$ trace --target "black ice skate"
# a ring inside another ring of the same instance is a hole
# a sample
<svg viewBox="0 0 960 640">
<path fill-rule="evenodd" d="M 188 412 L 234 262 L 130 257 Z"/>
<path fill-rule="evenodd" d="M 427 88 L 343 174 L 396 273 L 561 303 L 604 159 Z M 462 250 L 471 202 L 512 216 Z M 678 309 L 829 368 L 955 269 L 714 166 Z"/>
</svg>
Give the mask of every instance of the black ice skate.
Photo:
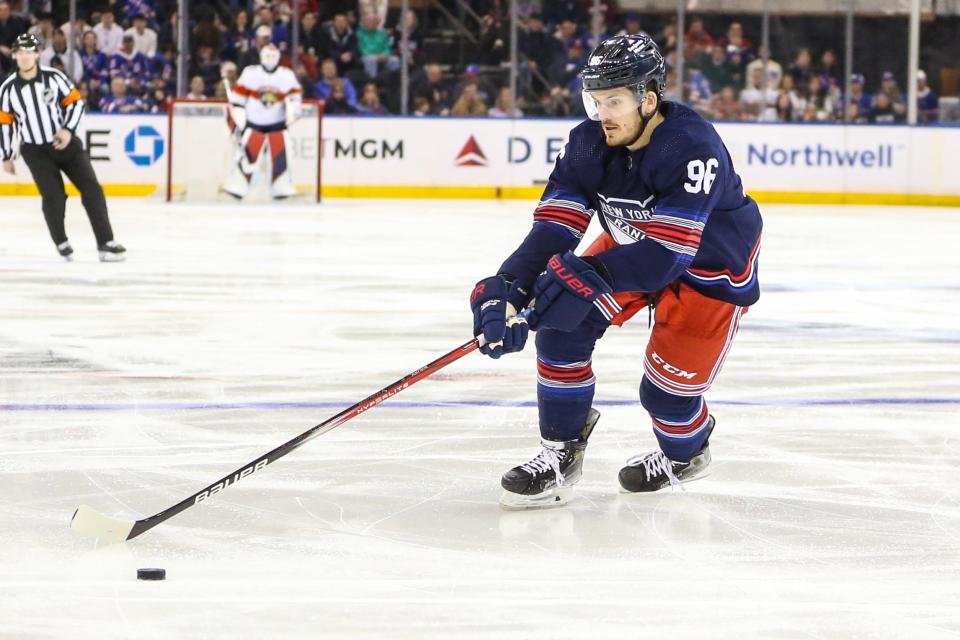
<svg viewBox="0 0 960 640">
<path fill-rule="evenodd" d="M 117 262 L 124 261 L 126 249 L 121 245 L 115 241 L 111 240 L 104 244 L 98 246 L 99 256 L 99 260 L 102 262 Z"/>
<path fill-rule="evenodd" d="M 618 476 L 621 487 L 627 492 L 654 492 L 668 486 L 679 486 L 683 483 L 707 475 L 707 468 L 711 460 L 709 445 L 709 438 L 715 425 L 715 419 L 710 415 L 707 427 L 708 433 L 702 449 L 688 462 L 678 462 L 670 460 L 659 450 L 628 459 L 626 466 L 621 469 Z"/>
<path fill-rule="evenodd" d="M 72 255 L 73 253 L 73 249 L 69 242 L 66 241 L 57 245 L 57 249 L 59 253 L 64 259 L 65 261 L 69 262 L 73 261 Z"/>
<path fill-rule="evenodd" d="M 591 408 L 584 428 L 577 439 L 561 442 L 542 440 L 543 450 L 530 461 L 512 469 L 503 475 L 501 483 L 504 490 L 499 503 L 506 508 L 520 509 L 557 506 L 567 503 L 572 499 L 573 485 L 580 480 L 582 473 L 582 462 L 588 438 L 600 416 L 598 411 Z"/>
</svg>

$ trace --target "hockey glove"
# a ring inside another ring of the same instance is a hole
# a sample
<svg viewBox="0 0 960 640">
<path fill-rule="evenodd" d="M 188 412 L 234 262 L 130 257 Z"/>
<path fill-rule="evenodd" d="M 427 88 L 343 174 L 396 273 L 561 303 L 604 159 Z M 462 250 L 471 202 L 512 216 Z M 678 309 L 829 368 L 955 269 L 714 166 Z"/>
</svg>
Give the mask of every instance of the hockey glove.
<svg viewBox="0 0 960 640">
<path fill-rule="evenodd" d="M 484 354 L 496 359 L 505 353 L 522 351 L 528 336 L 529 328 L 525 318 L 517 314 L 516 305 L 525 304 L 526 292 L 514 283 L 510 283 L 500 275 L 486 278 L 477 283 L 470 297 L 470 302 L 474 320 L 474 336 L 482 336 L 480 350 Z"/>
<path fill-rule="evenodd" d="M 600 295 L 613 292 L 611 286 L 598 270 L 604 271 L 602 264 L 597 261 L 596 266 L 574 255 L 571 250 L 563 254 L 557 254 L 550 258 L 545 272 L 539 276 L 533 287 L 534 307 L 528 316 L 530 328 L 536 330 L 543 327 L 566 331 L 572 331 L 584 320 L 593 307 L 593 303 Z"/>
</svg>

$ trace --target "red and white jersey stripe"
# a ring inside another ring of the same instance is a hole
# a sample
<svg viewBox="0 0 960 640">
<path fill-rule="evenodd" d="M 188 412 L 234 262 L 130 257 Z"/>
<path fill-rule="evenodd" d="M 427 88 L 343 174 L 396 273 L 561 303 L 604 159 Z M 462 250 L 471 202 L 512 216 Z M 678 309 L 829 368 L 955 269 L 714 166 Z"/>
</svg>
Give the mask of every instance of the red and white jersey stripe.
<svg viewBox="0 0 960 640">
<path fill-rule="evenodd" d="M 534 222 L 551 222 L 562 226 L 578 238 L 582 237 L 590 222 L 593 211 L 588 209 L 581 203 L 571 200 L 559 198 L 550 198 L 541 201 L 534 212 Z"/>
</svg>

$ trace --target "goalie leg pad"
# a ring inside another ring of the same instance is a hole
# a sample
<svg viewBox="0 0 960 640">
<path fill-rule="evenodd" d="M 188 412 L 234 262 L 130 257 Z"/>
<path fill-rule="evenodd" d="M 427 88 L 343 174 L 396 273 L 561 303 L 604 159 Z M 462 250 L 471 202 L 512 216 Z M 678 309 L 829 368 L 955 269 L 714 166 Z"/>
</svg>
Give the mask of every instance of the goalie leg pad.
<svg viewBox="0 0 960 640">
<path fill-rule="evenodd" d="M 286 151 L 287 144 L 286 131 L 275 131 L 268 134 L 271 157 L 272 177 L 274 183 L 280 175 L 287 171 L 288 167 Z"/>
<path fill-rule="evenodd" d="M 268 138 L 261 132 L 248 128 L 243 133 L 237 151 L 237 158 L 230 175 L 223 185 L 223 190 L 235 197 L 242 198 L 247 194 L 253 174 L 256 169 L 257 162 Z"/>
<path fill-rule="evenodd" d="M 272 193 L 275 198 L 289 197 L 297 194 L 290 166 L 287 160 L 287 149 L 289 145 L 288 131 L 284 130 L 269 133 L 269 139 L 272 173 Z"/>
<path fill-rule="evenodd" d="M 260 155 L 267 140 L 267 136 L 263 133 L 249 128 L 244 134 L 242 140 L 242 144 L 247 162 L 254 167 Z"/>
</svg>

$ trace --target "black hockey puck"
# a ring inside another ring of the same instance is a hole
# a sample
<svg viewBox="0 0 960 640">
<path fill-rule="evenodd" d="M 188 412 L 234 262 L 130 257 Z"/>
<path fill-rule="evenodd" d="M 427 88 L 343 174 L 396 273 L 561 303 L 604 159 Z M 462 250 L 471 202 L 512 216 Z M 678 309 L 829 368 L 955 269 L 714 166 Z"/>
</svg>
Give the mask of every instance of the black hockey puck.
<svg viewBox="0 0 960 640">
<path fill-rule="evenodd" d="M 137 570 L 137 580 L 148 580 L 155 581 L 164 580 L 166 576 L 166 571 L 162 568 L 142 568 Z"/>
</svg>

